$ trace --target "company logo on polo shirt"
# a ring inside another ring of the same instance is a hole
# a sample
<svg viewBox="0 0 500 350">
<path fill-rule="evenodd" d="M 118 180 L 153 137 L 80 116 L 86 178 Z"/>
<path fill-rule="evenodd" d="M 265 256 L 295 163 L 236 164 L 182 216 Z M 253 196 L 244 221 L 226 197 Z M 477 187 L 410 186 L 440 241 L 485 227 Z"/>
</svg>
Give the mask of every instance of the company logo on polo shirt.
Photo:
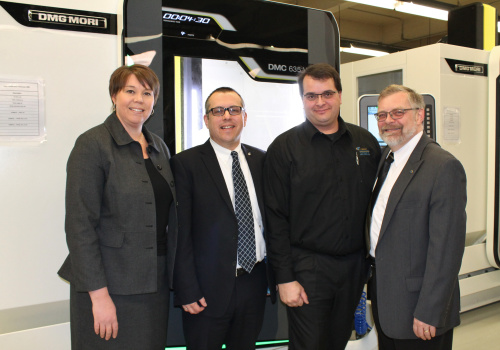
<svg viewBox="0 0 500 350">
<path fill-rule="evenodd" d="M 465 72 L 482 73 L 480 74 L 484 73 L 484 67 L 482 66 L 475 65 L 455 64 L 455 71 L 458 72 Z"/>
<path fill-rule="evenodd" d="M 82 26 L 94 28 L 98 28 L 107 29 L 107 22 L 106 18 L 102 17 L 97 17 L 78 15 L 75 14 L 61 13 L 44 11 L 32 10 L 28 10 L 28 17 L 30 22 L 37 22 L 57 24 L 63 25 L 78 26 Z"/>
</svg>

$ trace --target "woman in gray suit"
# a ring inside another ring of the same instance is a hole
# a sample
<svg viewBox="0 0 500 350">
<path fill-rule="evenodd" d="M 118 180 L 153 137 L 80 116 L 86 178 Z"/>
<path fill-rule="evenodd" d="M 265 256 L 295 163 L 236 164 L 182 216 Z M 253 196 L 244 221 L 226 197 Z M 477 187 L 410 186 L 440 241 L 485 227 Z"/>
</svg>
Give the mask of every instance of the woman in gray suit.
<svg viewBox="0 0 500 350">
<path fill-rule="evenodd" d="M 174 181 L 169 165 L 169 151 L 160 137 L 148 131 L 144 124 L 154 112 L 153 108 L 159 94 L 159 81 L 153 70 L 141 65 L 119 67 L 110 77 L 109 91 L 113 105 L 113 113 L 101 124 L 80 135 L 70 155 L 67 166 L 66 203 L 66 218 L 65 227 L 69 254 L 58 274 L 70 282 L 70 302 L 72 349 L 164 349 L 166 342 L 169 296 L 177 236 Z"/>
</svg>

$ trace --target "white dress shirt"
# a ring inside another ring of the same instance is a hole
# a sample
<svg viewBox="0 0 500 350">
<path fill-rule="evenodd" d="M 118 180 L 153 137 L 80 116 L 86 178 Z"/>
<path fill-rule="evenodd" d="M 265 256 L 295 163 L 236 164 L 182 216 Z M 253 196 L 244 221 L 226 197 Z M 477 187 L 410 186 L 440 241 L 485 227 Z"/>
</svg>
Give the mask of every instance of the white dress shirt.
<svg viewBox="0 0 500 350">
<path fill-rule="evenodd" d="M 411 139 L 405 145 L 395 152 L 393 152 L 394 156 L 394 160 L 389 169 L 389 171 L 380 191 L 374 206 L 370 228 L 370 255 L 375 258 L 375 252 L 379 237 L 380 231 L 389 197 L 393 187 L 399 176 L 402 170 L 405 166 L 410 156 L 423 135 L 423 131 L 418 133 Z"/>
<path fill-rule="evenodd" d="M 262 261 L 266 255 L 266 249 L 263 234 L 263 227 L 261 214 L 257 199 L 255 188 L 249 167 L 247 161 L 240 144 L 234 149 L 238 154 L 241 169 L 245 178 L 252 207 L 254 221 L 254 225 L 256 248 L 256 256 L 257 262 Z M 234 209 L 235 202 L 234 189 L 232 173 L 232 161 L 233 161 L 230 150 L 219 145 L 210 138 L 210 142 L 216 154 L 232 203 Z M 237 268 L 240 267 L 239 262 Z"/>
</svg>

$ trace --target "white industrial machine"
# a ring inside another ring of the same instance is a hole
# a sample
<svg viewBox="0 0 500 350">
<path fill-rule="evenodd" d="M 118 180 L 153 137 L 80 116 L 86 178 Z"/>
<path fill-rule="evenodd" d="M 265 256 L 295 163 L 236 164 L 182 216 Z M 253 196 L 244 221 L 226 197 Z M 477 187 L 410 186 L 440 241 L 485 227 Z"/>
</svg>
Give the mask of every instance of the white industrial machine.
<svg viewBox="0 0 500 350">
<path fill-rule="evenodd" d="M 69 154 L 78 135 L 103 121 L 112 108 L 107 88 L 109 78 L 114 69 L 122 64 L 120 26 L 116 19 L 122 15 L 118 0 L 107 1 L 93 0 L 79 1 L 29 0 L 20 2 L 0 1 L 0 44 L 2 51 L 0 58 L 0 206 L 0 277 L 0 349 L 39 349 L 66 350 L 70 348 L 69 318 L 68 307 L 69 287 L 56 274 L 67 253 L 64 230 L 64 193 L 66 177 L 65 167 Z"/>
<path fill-rule="evenodd" d="M 377 94 L 386 86 L 392 83 L 403 84 L 435 98 L 425 127 L 427 133 L 435 138 L 442 147 L 452 153 L 462 162 L 467 174 L 467 226 L 466 247 L 460 274 L 460 281 L 462 312 L 496 301 L 500 299 L 500 282 L 498 233 L 498 135 L 497 125 L 499 60 L 500 47 L 494 48 L 491 52 L 445 44 L 435 44 L 385 56 L 358 61 L 341 65 L 340 71 L 343 85 L 343 101 L 341 113 L 343 118 L 354 123 L 370 123 L 365 120 L 358 120 L 358 115 L 368 116 L 374 112 L 362 109 L 373 107 L 365 104 L 358 105 L 358 98 L 366 94 Z"/>
<path fill-rule="evenodd" d="M 112 108 L 106 85 L 112 71 L 126 61 L 125 56 L 150 63 L 162 82 L 163 94 L 158 108 L 169 118 L 153 117 L 148 127 L 164 137 L 171 148 L 178 151 L 199 143 L 207 137 L 201 122 L 200 108 L 208 93 L 221 84 L 229 84 L 242 91 L 247 101 L 249 118 L 245 139 L 264 148 L 278 134 L 291 126 L 291 114 L 296 112 L 295 124 L 303 120 L 297 86 L 293 84 L 297 72 L 310 63 L 327 61 L 338 68 L 338 29 L 332 15 L 323 11 L 287 6 L 278 23 L 268 11 L 257 11 L 246 30 L 238 27 L 243 22 L 235 11 L 225 14 L 224 6 L 213 5 L 226 0 L 211 1 L 163 0 L 148 1 L 52 0 L 25 0 L 21 1 L 0 1 L 0 155 L 1 240 L 0 251 L 0 349 L 26 349 L 40 347 L 55 350 L 69 350 L 69 287 L 56 274 L 67 254 L 64 230 L 64 197 L 66 160 L 78 135 L 103 121 Z M 357 124 L 357 100 L 360 95 L 375 94 L 391 82 L 402 83 L 434 97 L 433 131 L 438 142 L 462 161 L 468 175 L 468 203 L 467 246 L 461 273 L 462 309 L 466 310 L 500 299 L 499 242 L 499 134 L 497 120 L 500 49 L 490 52 L 440 44 L 343 65 L 340 69 L 344 90 L 341 116 L 346 120 Z M 276 307 L 266 317 L 266 331 L 279 340 L 286 331 L 285 309 Z M 290 22 L 293 35 L 281 35 L 282 40 L 276 45 L 274 23 L 284 30 L 283 18 Z M 249 10 L 248 4 L 283 6 L 271 1 L 232 0 L 233 5 L 246 3 L 241 13 Z M 258 44 L 247 41 L 259 29 L 261 34 Z M 349 349 L 365 348 L 362 341 L 349 343 Z M 263 20 L 260 26 L 253 19 L 259 17 Z M 172 129 L 168 120 L 176 122 Z"/>
<path fill-rule="evenodd" d="M 148 121 L 148 128 L 164 138 L 172 154 L 205 141 L 209 135 L 203 124 L 203 102 L 213 89 L 226 85 L 235 88 L 244 96 L 249 117 L 243 140 L 264 149 L 280 133 L 304 120 L 296 80 L 297 73 L 310 63 L 327 62 L 339 68 L 339 39 L 337 23 L 330 12 L 267 1 L 227 0 L 119 0 L 109 1 L 87 0 L 23 0 L 0 2 L 0 160 L 1 235 L 0 256 L 0 349 L 26 349 L 40 347 L 54 350 L 70 349 L 69 314 L 69 286 L 56 275 L 68 252 L 65 241 L 64 216 L 65 165 L 77 136 L 103 121 L 112 110 L 107 88 L 110 75 L 120 64 L 136 62 L 149 65 L 159 76 L 162 88 L 155 115 Z M 269 304 L 258 346 L 270 346 L 287 343 L 286 312 L 281 303 Z M 171 307 L 168 347 L 184 346 L 180 309 Z"/>
</svg>

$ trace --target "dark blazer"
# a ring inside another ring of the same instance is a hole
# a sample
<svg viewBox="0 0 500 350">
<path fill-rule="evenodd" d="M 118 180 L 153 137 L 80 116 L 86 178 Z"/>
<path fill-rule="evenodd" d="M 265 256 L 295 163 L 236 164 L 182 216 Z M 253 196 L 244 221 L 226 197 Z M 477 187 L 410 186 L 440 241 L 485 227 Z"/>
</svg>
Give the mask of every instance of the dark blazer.
<svg viewBox="0 0 500 350">
<path fill-rule="evenodd" d="M 114 113 L 108 117 L 104 123 L 91 129 L 79 136 L 70 155 L 67 166 L 66 203 L 66 217 L 65 226 L 69 255 L 58 273 L 63 278 L 69 281 L 80 292 L 96 290 L 107 286 L 110 293 L 123 295 L 149 293 L 157 291 L 157 264 L 156 219 L 154 194 L 144 162 L 142 150 L 139 144 L 130 137 Z M 176 195 L 173 177 L 169 164 L 169 153 L 165 144 L 158 136 L 151 133 L 144 127 L 143 132 L 149 144 L 148 149 L 149 155 L 156 168 L 170 186 L 174 199 L 171 209 L 167 234 L 167 260 L 170 286 L 172 287 L 173 273 L 177 235 L 176 208 Z"/>
<path fill-rule="evenodd" d="M 179 220 L 179 232 L 178 247 L 174 279 L 175 305 L 183 305 L 195 302 L 205 297 L 208 307 L 203 311 L 206 316 L 217 317 L 222 315 L 227 308 L 236 278 L 235 274 L 237 262 L 237 240 L 238 232 L 237 221 L 229 193 L 213 147 L 208 140 L 205 144 L 183 151 L 170 160 L 176 180 Z M 262 150 L 242 144 L 242 148 L 252 175 L 263 223 L 265 223 L 262 181 L 262 172 L 265 154 Z M 275 286 L 270 267 L 267 264 L 268 282 L 273 298 L 275 298 Z"/>
<path fill-rule="evenodd" d="M 464 169 L 459 161 L 424 134 L 414 150 L 393 187 L 389 197 L 376 250 L 377 296 L 380 322 L 383 332 L 389 337 L 399 339 L 416 339 L 413 329 L 413 318 L 436 327 L 438 336 L 459 324 L 460 298 L 458 275 L 464 250 L 466 227 L 466 177 Z M 388 147 L 383 153 L 381 164 L 389 151 Z"/>
</svg>

